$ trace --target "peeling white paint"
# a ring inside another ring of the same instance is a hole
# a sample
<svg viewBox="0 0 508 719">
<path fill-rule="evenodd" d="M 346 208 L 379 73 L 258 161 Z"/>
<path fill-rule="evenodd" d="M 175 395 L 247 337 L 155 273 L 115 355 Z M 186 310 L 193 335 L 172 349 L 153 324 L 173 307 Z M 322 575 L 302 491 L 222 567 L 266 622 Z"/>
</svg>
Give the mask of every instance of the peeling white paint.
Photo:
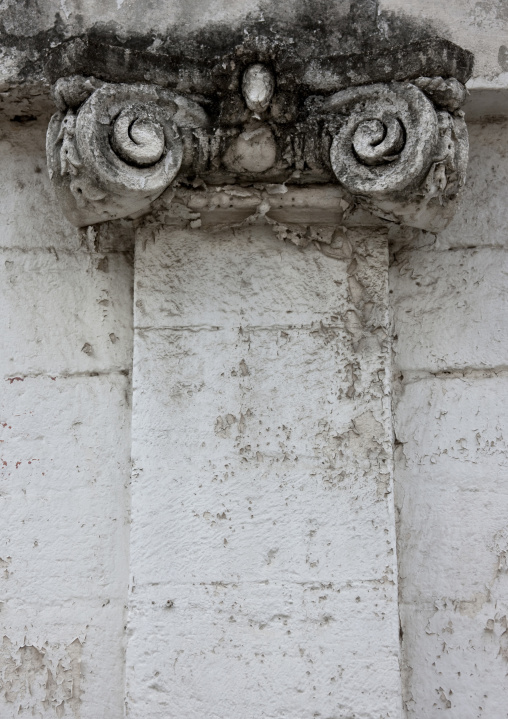
<svg viewBox="0 0 508 719">
<path fill-rule="evenodd" d="M 470 124 L 471 160 L 463 202 L 451 226 L 438 236 L 390 231 L 394 259 L 388 289 L 380 228 L 354 228 L 357 218 L 336 186 L 289 193 L 286 188 L 207 190 L 196 201 L 183 187 L 161 202 L 154 217 L 145 219 L 137 237 L 134 434 L 131 446 L 132 276 L 130 265 L 132 222 L 73 231 L 60 216 L 45 173 L 44 121 L 1 124 L 0 215 L 1 332 L 0 511 L 3 518 L 0 551 L 0 718 L 123 719 L 126 695 L 131 718 L 276 717 L 405 717 L 409 719 L 506 719 L 508 715 L 508 503 L 506 490 L 508 369 L 506 319 L 507 123 Z M 478 54 L 471 99 L 483 106 L 484 90 L 497 95 L 484 114 L 506 107 L 507 74 L 500 63 L 500 48 L 508 45 L 507 3 L 474 0 L 418 3 L 382 0 L 380 8 L 439 22 L 442 33 Z M 41 22 L 51 25 L 57 11 L 71 33 L 78 5 L 85 26 L 122 17 L 121 36 L 135 29 L 164 31 L 185 22 L 195 30 L 220 17 L 241 18 L 253 3 L 172 3 L 106 3 L 47 0 Z M 395 522 L 390 507 L 392 441 L 395 455 L 404 712 L 399 713 Z M 132 583 L 127 595 L 130 453 L 134 446 Z M 228 230 L 214 226 L 214 212 L 234 204 L 239 226 Z M 2 93 L 16 75 L 17 58 L 4 53 Z M 393 378 L 389 361 L 388 296 L 393 309 Z M 28 113 L 28 101 L 15 97 L 16 112 Z M 395 439 L 390 434 L 389 401 L 393 399 Z M 124 690 L 124 651 L 127 640 L 127 695 Z"/>
<path fill-rule="evenodd" d="M 21 717 L 54 715 L 59 719 L 66 717 L 81 718 L 81 670 L 82 642 L 77 638 L 67 646 L 54 645 L 47 642 L 37 647 L 26 643 L 20 646 L 14 645 L 8 636 L 4 636 L 0 651 L 0 693 L 5 703 L 5 711 L 10 712 L 8 705 L 12 705 L 12 715 Z"/>
<path fill-rule="evenodd" d="M 128 713 L 132 717 L 165 717 L 170 704 L 176 716 L 195 717 L 332 716 L 339 705 L 345 715 L 400 717 L 396 560 L 392 503 L 391 436 L 388 388 L 387 239 L 386 230 L 345 230 L 329 240 L 338 257 L 327 257 L 314 242 L 303 249 L 275 238 L 271 224 L 214 232 L 167 228 L 150 220 L 138 234 L 136 247 L 133 453 L 136 469 L 132 489 L 131 572 L 127 674 Z M 344 320 L 355 312 L 354 329 Z M 349 290 L 348 277 L 356 282 L 354 293 Z"/>
</svg>

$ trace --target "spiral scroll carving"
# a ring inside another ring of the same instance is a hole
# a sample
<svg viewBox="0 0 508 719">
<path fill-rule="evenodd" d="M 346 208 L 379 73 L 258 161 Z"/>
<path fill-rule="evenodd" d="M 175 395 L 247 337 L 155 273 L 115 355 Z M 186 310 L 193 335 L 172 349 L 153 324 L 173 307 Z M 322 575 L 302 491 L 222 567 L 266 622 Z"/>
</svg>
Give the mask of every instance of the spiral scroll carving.
<svg viewBox="0 0 508 719">
<path fill-rule="evenodd" d="M 309 96 L 299 109 L 282 82 L 278 85 L 273 71 L 267 65 L 253 64 L 239 71 L 237 89 L 244 99 L 233 98 L 231 87 L 219 103 L 203 95 L 186 97 L 156 85 L 106 83 L 94 77 L 75 76 L 59 79 L 52 90 L 59 112 L 52 117 L 47 135 L 48 170 L 66 215 L 74 225 L 83 226 L 117 218 L 139 216 L 177 177 L 193 186 L 243 183 L 300 184 L 339 182 L 354 198 L 354 203 L 386 219 L 434 231 L 444 227 L 453 214 L 453 202 L 464 185 L 468 153 L 467 131 L 460 106 L 467 94 L 464 85 L 452 78 L 422 76 L 411 81 L 357 86 L 324 97 L 320 95 Z M 210 120 L 201 105 L 209 108 Z"/>
<path fill-rule="evenodd" d="M 327 110 L 339 113 L 347 113 L 348 117 L 333 140 L 330 152 L 332 167 L 339 181 L 354 194 L 364 194 L 373 197 L 403 192 L 415 186 L 429 170 L 439 143 L 438 119 L 432 103 L 420 90 L 412 85 L 394 83 L 390 85 L 380 84 L 349 89 L 332 96 L 327 102 Z"/>
<path fill-rule="evenodd" d="M 183 130 L 207 125 L 207 118 L 201 107 L 194 102 L 163 89 L 142 85 L 104 85 L 93 92 L 75 113 L 70 109 L 65 116 L 53 115 L 48 132 L 48 161 L 49 171 L 63 199 L 64 211 L 74 224 L 83 225 L 133 214 L 145 208 L 171 184 L 180 169 L 184 155 Z"/>
<path fill-rule="evenodd" d="M 404 129 L 397 117 L 388 117 L 384 122 L 378 119 L 362 121 L 357 127 L 352 138 L 352 144 L 356 157 L 365 164 L 373 166 L 380 165 L 396 160 L 405 143 L 404 136 Z"/>
<path fill-rule="evenodd" d="M 468 150 L 467 134 L 462 112 L 458 111 L 452 113 L 437 109 L 429 97 L 431 92 L 448 92 L 447 101 L 455 106 L 459 99 L 457 84 L 437 78 L 437 82 L 427 83 L 422 82 L 381 84 L 353 88 L 334 94 L 325 103 L 325 109 L 339 119 L 339 128 L 334 135 L 330 151 L 331 166 L 337 178 L 357 199 L 358 203 L 386 219 L 436 231 L 444 227 L 452 214 L 451 200 L 455 199 L 465 180 Z M 450 100 L 452 89 L 455 94 Z"/>
</svg>

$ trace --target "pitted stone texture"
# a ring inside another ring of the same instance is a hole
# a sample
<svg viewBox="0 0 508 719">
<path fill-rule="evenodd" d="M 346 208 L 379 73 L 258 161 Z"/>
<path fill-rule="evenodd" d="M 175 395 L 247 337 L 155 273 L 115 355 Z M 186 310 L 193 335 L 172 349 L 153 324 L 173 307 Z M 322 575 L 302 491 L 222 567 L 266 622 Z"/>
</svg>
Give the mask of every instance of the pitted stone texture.
<svg viewBox="0 0 508 719">
<path fill-rule="evenodd" d="M 393 698 L 393 679 L 398 673 L 397 655 L 386 636 L 397 630 L 391 585 L 337 587 L 331 583 L 274 582 L 266 580 L 261 582 L 167 585 L 138 590 L 131 600 L 131 623 L 137 629 L 131 636 L 127 667 L 128 678 L 135 671 L 144 692 L 136 691 L 129 681 L 129 715 L 136 719 L 143 719 L 149 706 L 153 717 L 198 717 L 206 716 L 234 717 L 307 717 L 311 711 L 321 711 L 324 716 L 334 716 L 339 710 L 345 717 L 399 716 Z M 382 655 L 386 658 L 373 667 L 372 658 Z M 377 711 L 372 711 L 373 695 Z"/>
<path fill-rule="evenodd" d="M 506 559 L 508 551 L 506 474 L 508 463 L 508 426 L 506 410 L 507 374 L 500 377 L 431 378 L 407 384 L 395 413 L 395 432 L 400 445 L 396 455 L 396 492 L 399 517 L 398 547 L 403 641 L 404 698 L 409 719 L 432 719 L 442 712 L 453 719 L 507 717 L 505 681 L 508 652 L 506 629 L 508 578 Z"/>
<path fill-rule="evenodd" d="M 455 216 L 448 227 L 437 235 L 437 247 L 442 249 L 481 246 L 507 247 L 508 241 L 508 220 L 504 190 L 508 184 L 508 154 L 506 140 L 508 133 L 508 122 L 487 124 L 467 124 L 470 142 L 470 159 L 467 172 L 467 181 Z"/>
<path fill-rule="evenodd" d="M 387 252 L 384 232 L 352 233 L 334 241 L 335 258 L 324 256 L 314 245 L 304 250 L 274 240 L 269 226 L 214 235 L 146 226 L 137 239 L 135 281 L 135 325 L 131 571 L 127 689 L 129 712 L 135 717 L 186 716 L 256 717 L 330 715 L 339 706 L 346 715 L 400 717 L 395 559 L 391 489 L 391 435 L 388 397 Z M 359 640 L 358 628 L 366 622 L 373 628 Z"/>
<path fill-rule="evenodd" d="M 465 95 L 465 87 L 455 79 L 433 78 L 443 84 L 441 90 L 435 88 L 432 78 L 419 77 L 421 89 L 410 82 L 377 83 L 350 87 L 323 99 L 308 94 L 299 116 L 272 117 L 270 124 L 264 121 L 274 89 L 274 76 L 264 65 L 249 65 L 237 90 L 236 103 L 246 103 L 253 116 L 230 116 L 224 111 L 205 113 L 211 99 L 204 97 L 197 103 L 194 95 L 180 95 L 154 84 L 104 83 L 96 78 L 79 75 L 60 78 L 52 89 L 59 111 L 50 120 L 47 136 L 48 172 L 65 216 L 78 227 L 145 213 L 151 205 L 177 178 L 195 183 L 197 177 L 214 186 L 256 182 L 270 185 L 298 180 L 306 187 L 332 179 L 329 164 L 339 182 L 356 198 L 356 202 L 385 219 L 436 232 L 448 224 L 464 181 L 468 155 L 468 138 L 463 113 L 447 113 L 443 108 L 458 108 Z M 223 63 L 223 70 L 237 68 L 234 61 Z M 236 89 L 233 74 L 227 93 Z M 281 71 L 279 81 L 285 80 L 285 71 Z M 207 93 L 216 97 L 217 89 Z"/>
<path fill-rule="evenodd" d="M 32 374 L 68 374 L 116 371 L 130 372 L 132 345 L 132 267 L 124 254 L 52 252 L 46 249 L 23 253 L 13 249 L 0 252 L 0 293 L 3 308 L 0 337 L 0 372 L 3 377 Z"/>
<path fill-rule="evenodd" d="M 46 166 L 45 134 L 47 129 L 46 118 L 25 123 L 9 122 L 4 120 L 0 122 L 0 147 L 2 151 L 2 162 L 0 166 L 0 191 L 3 199 L 0 205 L 0 248 L 23 252 L 43 249 L 54 254 L 56 260 L 63 253 L 74 253 L 95 251 L 105 253 L 132 252 L 132 236 L 131 223 L 125 220 L 96 226 L 88 230 L 77 230 L 63 217 L 48 176 Z"/>
<path fill-rule="evenodd" d="M 191 581 L 258 581 L 261 577 L 276 581 L 316 581 L 337 583 L 393 580 L 390 569 L 393 546 L 387 543 L 384 496 L 389 490 L 389 445 L 383 436 L 383 383 L 372 378 L 371 358 L 356 366 L 355 397 L 347 398 L 351 387 L 350 340 L 343 329 L 312 330 L 265 328 L 230 332 L 201 330 L 146 332 L 136 340 L 136 438 L 132 456 L 140 472 L 137 478 L 131 541 L 135 558 L 136 586 L 150 585 L 160 552 L 172 559 L 156 567 L 157 581 L 169 584 Z M 147 515 L 157 517 L 159 540 L 155 543 L 144 522 Z M 376 358 L 378 372 L 384 373 L 381 354 Z M 363 525 L 360 534 L 353 528 L 356 521 Z M 374 521 L 367 524 L 365 513 Z M 195 428 L 199 411 L 199 431 Z"/>
<path fill-rule="evenodd" d="M 456 216 L 447 229 L 436 237 L 421 237 L 422 249 L 398 251 L 390 277 L 394 310 L 395 360 L 402 373 L 402 397 L 395 409 L 395 432 L 400 445 L 395 455 L 396 490 L 399 519 L 398 549 L 399 553 L 404 692 L 408 719 L 433 719 L 442 713 L 452 719 L 506 717 L 506 618 L 508 614 L 506 558 L 508 543 L 506 533 L 507 397 L 506 270 L 506 207 L 499 190 L 507 173 L 504 124 L 470 125 L 471 156 L 466 187 Z"/>
<path fill-rule="evenodd" d="M 2 634 L 0 653 L 0 717 L 10 719 L 38 716 L 46 718 L 119 719 L 123 716 L 123 609 L 127 583 L 126 488 L 130 470 L 130 379 L 132 336 L 132 268 L 128 260 L 128 244 L 114 238 L 115 224 L 108 233 L 92 229 L 85 233 L 72 228 L 61 215 L 46 175 L 44 141 L 46 121 L 1 124 L 3 157 L 0 169 L 0 257 L 2 296 L 2 356 L 0 386 L 0 512 L 2 516 L 0 559 Z"/>
<path fill-rule="evenodd" d="M 73 108 L 57 113 L 52 117 L 48 128 L 47 143 L 48 172 L 66 217 L 74 224 L 79 227 L 128 216 L 147 209 L 152 201 L 168 187 L 179 171 L 184 154 L 181 131 L 201 128 L 207 124 L 206 114 L 200 105 L 191 100 L 153 85 L 133 84 L 105 84 L 94 90 L 94 83 L 85 78 L 70 78 L 71 93 L 74 97 L 82 86 L 84 99 L 90 94 L 75 112 Z M 65 103 L 66 95 L 65 86 L 66 80 L 62 79 L 55 89 L 59 103 Z"/>
<path fill-rule="evenodd" d="M 4 121 L 0 124 L 0 147 L 2 160 L 0 164 L 0 191 L 2 198 L 0 205 L 0 247 L 26 249 L 45 247 L 68 251 L 78 251 L 80 244 L 79 232 L 65 220 L 58 205 L 55 201 L 54 192 L 47 174 L 46 165 L 45 134 L 48 125 L 45 120 L 23 124 Z"/>
<path fill-rule="evenodd" d="M 499 64 L 499 47 L 507 43 L 506 38 L 508 30 L 508 10 L 505 0 L 487 0 L 482 2 L 477 0 L 454 0 L 444 3 L 439 0 L 427 0 L 423 3 L 416 0 L 379 0 L 377 5 L 380 18 L 380 25 L 385 24 L 388 17 L 411 17 L 424 23 L 432 23 L 439 31 L 440 35 L 451 39 L 457 44 L 467 48 L 475 54 L 474 78 L 493 81 L 497 76 L 499 85 L 506 87 L 506 69 Z"/>
<path fill-rule="evenodd" d="M 487 369 L 505 366 L 508 355 L 508 329 L 506 321 L 508 306 L 507 276 L 508 272 L 508 252 L 503 249 L 458 250 L 451 252 L 439 252 L 433 245 L 425 250 L 400 252 L 390 272 L 395 341 L 394 345 L 396 365 L 403 371 L 451 371 L 464 368 Z"/>
<path fill-rule="evenodd" d="M 172 231 L 171 242 L 167 240 L 167 229 L 148 224 L 137 235 L 144 251 L 136 253 L 136 326 L 157 328 L 191 326 L 234 328 L 245 326 L 309 325 L 317 320 L 335 327 L 347 297 L 347 286 L 337 281 L 328 257 L 314 250 L 310 252 L 277 240 L 269 227 L 254 227 L 241 230 L 209 232 L 186 230 Z M 353 259 L 353 252 L 347 250 L 339 266 L 349 265 Z M 367 258 L 360 258 L 360 263 L 368 264 Z M 344 235 L 339 232 L 339 245 Z M 379 286 L 371 288 L 379 293 Z"/>
<path fill-rule="evenodd" d="M 125 486 L 129 476 L 129 385 L 125 376 L 29 378 L 2 381 L 1 449 L 0 453 L 2 532 L 0 553 L 3 590 L 0 686 L 0 716 L 10 719 L 15 717 L 52 716 L 92 719 L 103 716 L 119 719 L 123 716 L 123 609 L 127 571 L 126 503 Z"/>
<path fill-rule="evenodd" d="M 346 120 L 334 135 L 330 150 L 331 165 L 339 181 L 356 197 L 358 202 L 379 216 L 399 223 L 436 232 L 446 227 L 456 209 L 456 199 L 464 184 L 468 157 L 468 142 L 466 126 L 462 117 L 438 110 L 426 96 L 433 97 L 431 92 L 425 93 L 412 83 L 387 83 L 348 88 L 324 100 L 323 107 L 327 112 L 346 113 Z"/>
</svg>

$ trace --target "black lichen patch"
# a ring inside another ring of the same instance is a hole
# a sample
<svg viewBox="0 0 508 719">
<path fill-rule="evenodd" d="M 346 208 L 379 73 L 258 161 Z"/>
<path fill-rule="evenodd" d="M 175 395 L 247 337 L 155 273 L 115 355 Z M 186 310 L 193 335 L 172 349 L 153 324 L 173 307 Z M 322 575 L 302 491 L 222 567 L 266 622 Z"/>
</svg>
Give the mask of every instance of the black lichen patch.
<svg viewBox="0 0 508 719">
<path fill-rule="evenodd" d="M 390 79 L 409 79 L 425 70 L 430 74 L 453 75 L 464 82 L 472 73 L 472 55 L 450 43 L 436 44 L 437 32 L 429 24 L 401 14 L 378 13 L 376 0 L 351 0 L 349 14 L 344 14 L 344 3 L 331 4 L 322 0 L 297 0 L 289 4 L 267 0 L 260 11 L 248 14 L 242 21 L 210 23 L 200 30 L 188 31 L 185 23 L 160 33 L 154 31 L 146 34 L 127 33 L 121 24 L 98 22 L 87 28 L 81 18 L 74 16 L 72 27 L 56 12 L 53 28 L 43 31 L 37 30 L 42 13 L 38 3 L 25 0 L 1 14 L 0 42 L 4 48 L 21 51 L 24 59 L 19 68 L 19 82 L 45 78 L 49 81 L 72 74 L 94 75 L 107 81 L 150 82 L 182 91 L 199 93 L 216 98 L 237 91 L 242 71 L 250 62 L 265 62 L 276 72 L 280 90 L 300 88 L 303 94 L 310 92 L 330 92 L 330 87 L 313 80 L 304 79 L 310 64 L 315 78 L 333 75 L 331 85 L 336 89 L 353 84 Z"/>
<path fill-rule="evenodd" d="M 503 71 L 508 71 L 508 46 L 503 45 L 499 48 L 498 57 L 498 61 L 500 66 Z"/>
<path fill-rule="evenodd" d="M 34 115 L 29 115 L 15 115 L 11 118 L 10 119 L 11 122 L 15 122 L 17 123 L 24 124 L 37 121 L 37 117 Z"/>
</svg>

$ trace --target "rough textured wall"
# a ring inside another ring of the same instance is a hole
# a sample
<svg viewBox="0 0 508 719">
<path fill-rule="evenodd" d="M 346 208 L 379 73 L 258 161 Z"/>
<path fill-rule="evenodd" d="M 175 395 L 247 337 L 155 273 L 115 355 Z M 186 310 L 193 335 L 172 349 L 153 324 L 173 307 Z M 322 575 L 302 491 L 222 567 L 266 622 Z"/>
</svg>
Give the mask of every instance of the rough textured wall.
<svg viewBox="0 0 508 719">
<path fill-rule="evenodd" d="M 132 267 L 126 252 L 109 251 L 107 233 L 102 237 L 73 230 L 61 217 L 50 191 L 45 167 L 44 124 L 5 122 L 0 127 L 1 166 L 0 175 L 1 372 L 0 387 L 0 513 L 2 520 L 0 559 L 0 618 L 3 638 L 0 647 L 0 717 L 7 719 L 14 717 L 54 717 L 74 719 L 117 719 L 123 715 L 123 617 L 127 578 L 126 487 L 130 472 L 130 377 L 132 334 Z"/>
<path fill-rule="evenodd" d="M 433 719 L 442 714 L 453 719 L 502 719 L 508 716 L 506 677 L 508 666 L 508 520 L 507 468 L 508 416 L 507 236 L 506 189 L 508 181 L 508 124 L 470 125 L 471 157 L 468 183 L 461 210 L 449 228 L 437 238 L 421 236 L 421 247 L 398 249 L 392 266 L 390 282 L 394 316 L 395 358 L 400 386 L 395 389 L 396 491 L 399 519 L 398 539 L 405 704 L 410 719 Z"/>
<path fill-rule="evenodd" d="M 362 381 L 357 372 L 364 348 L 351 346 L 359 325 L 342 325 L 345 308 L 357 303 L 367 313 L 370 278 L 357 276 L 346 245 L 329 263 L 312 247 L 304 252 L 269 239 L 270 232 L 224 236 L 238 261 L 247 251 L 243 306 L 234 291 L 238 266 L 205 253 L 211 241 L 199 233 L 181 233 L 154 243 L 147 229 L 147 247 L 138 247 L 140 277 L 137 340 L 137 393 L 134 552 L 131 590 L 128 702 L 133 717 L 184 710 L 201 719 L 210 703 L 222 719 L 239 702 L 258 719 L 260 705 L 269 717 L 275 696 L 283 716 L 308 716 L 309 705 L 328 717 L 343 712 L 360 696 L 364 717 L 395 707 L 394 575 L 376 573 L 394 547 L 383 498 L 369 495 L 376 483 L 361 485 L 359 500 L 334 466 L 343 451 L 351 465 L 388 456 L 388 419 L 381 412 L 381 385 L 374 380 L 372 398 L 378 424 L 366 425 L 372 456 L 365 457 L 361 421 L 349 428 L 334 391 L 351 400 Z M 127 596 L 128 512 L 132 284 L 127 226 L 77 233 L 64 222 L 47 184 L 44 148 L 48 88 L 42 81 L 42 58 L 49 45 L 91 29 L 120 42 L 157 50 L 177 37 L 186 51 L 205 40 L 204 54 L 229 38 L 229 23 L 287 20 L 297 34 L 313 34 L 321 11 L 325 38 L 337 27 L 358 32 L 351 40 L 333 35 L 341 52 L 397 35 L 408 40 L 424 30 L 441 34 L 475 52 L 475 115 L 507 111 L 508 17 L 506 0 L 388 0 L 372 1 L 275 3 L 52 0 L 21 2 L 6 0 L 0 6 L 0 107 L 9 113 L 0 133 L 0 239 L 2 286 L 1 470 L 0 511 L 3 519 L 1 577 L 0 717 L 116 719 L 123 715 L 124 605 Z M 506 349 L 507 125 L 471 126 L 471 160 L 466 194 L 455 222 L 438 237 L 411 234 L 410 245 L 397 244 L 390 281 L 394 318 L 396 380 L 394 390 L 403 690 L 408 719 L 502 719 L 507 716 L 507 646 Z M 258 311 L 267 301 L 279 338 L 270 345 L 265 317 L 248 336 L 239 333 L 243 310 Z M 263 446 L 263 481 L 272 482 L 276 500 L 257 483 L 257 495 L 236 478 L 258 462 L 256 443 Z M 254 433 L 252 416 L 242 409 L 251 390 L 256 396 L 256 409 L 273 433 Z M 191 324 L 205 311 L 218 328 L 228 311 L 238 324 L 211 332 Z M 293 470 L 296 454 L 307 462 L 313 479 L 307 486 Z M 288 304 L 310 326 L 287 332 Z M 318 324 L 337 298 L 337 327 Z M 254 591 L 236 579 L 247 558 Z M 345 424 L 319 423 L 327 409 Z M 205 448 L 193 442 L 195 428 L 203 427 Z M 275 644 L 283 648 L 280 661 L 264 649 Z M 267 272 L 264 261 L 271 267 L 287 263 L 275 277 Z M 204 282 L 212 266 L 223 280 Z M 178 447 L 168 440 L 168 430 L 180 433 Z M 249 530 L 239 543 L 238 517 Z M 233 476 L 220 452 L 230 453 Z M 208 380 L 203 387 L 194 379 L 198 371 Z M 197 306 L 184 304 L 191 289 Z M 480 88 L 500 89 L 496 98 Z M 288 391 L 297 399 L 285 408 Z M 286 410 L 289 422 L 276 423 Z"/>
<path fill-rule="evenodd" d="M 386 230 L 339 232 L 325 255 L 312 244 L 306 250 L 276 239 L 269 226 L 211 232 L 173 229 L 149 222 L 137 235 L 135 273 L 135 341 L 133 380 L 133 455 L 131 559 L 127 664 L 127 707 L 131 719 L 274 717 L 342 716 L 395 718 L 401 716 L 396 567 L 391 466 L 392 442 L 390 399 Z"/>
<path fill-rule="evenodd" d="M 449 0 L 445 3 L 440 0 L 378 0 L 380 17 L 406 16 L 432 26 L 439 34 L 468 49 L 474 53 L 476 59 L 473 86 L 499 85 L 506 88 L 508 84 L 508 3 L 504 0 Z"/>
</svg>

